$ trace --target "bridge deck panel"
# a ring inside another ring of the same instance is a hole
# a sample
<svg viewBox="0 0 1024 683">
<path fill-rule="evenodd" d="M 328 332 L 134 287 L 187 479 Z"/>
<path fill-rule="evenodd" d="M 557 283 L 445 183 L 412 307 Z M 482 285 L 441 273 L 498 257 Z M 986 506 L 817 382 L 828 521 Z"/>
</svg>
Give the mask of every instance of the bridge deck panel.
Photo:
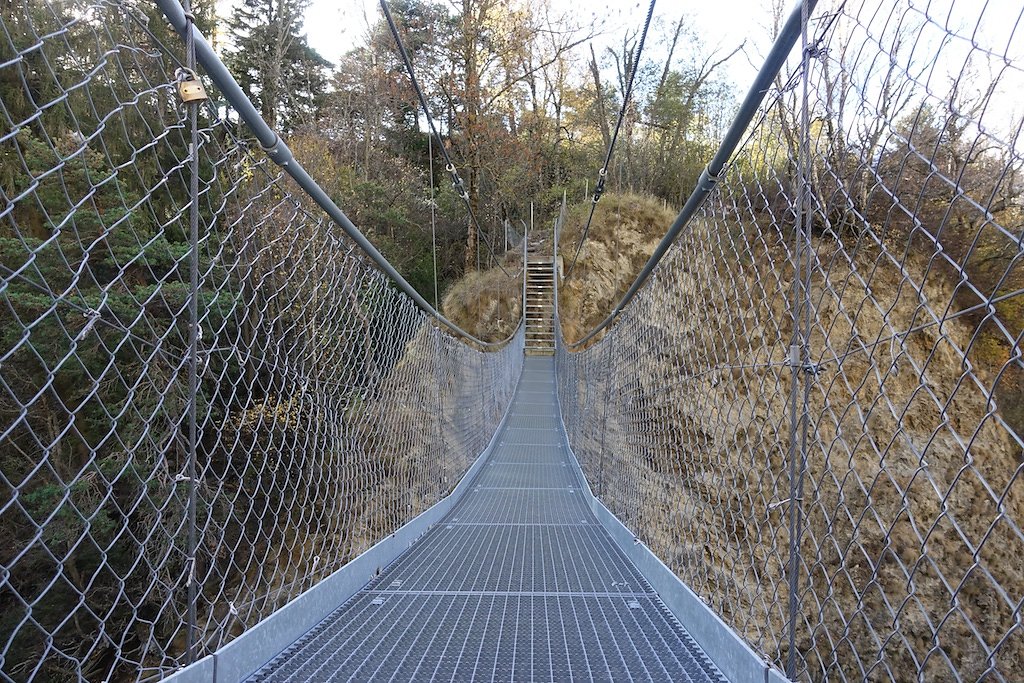
<svg viewBox="0 0 1024 683">
<path fill-rule="evenodd" d="M 652 592 L 646 581 L 626 560 L 598 524 L 578 525 L 522 525 L 518 526 L 466 524 L 462 525 L 443 525 L 431 532 L 371 584 L 369 589 L 387 592 L 432 591 L 497 591 L 513 593 L 549 592 L 615 594 Z"/>
<path fill-rule="evenodd" d="M 721 681 L 721 674 L 671 614 L 593 515 L 582 483 L 558 427 L 551 359 L 528 357 L 509 420 L 490 457 L 471 488 L 448 516 L 367 586 L 252 678 L 269 683 L 314 680 L 459 680 L 534 681 L 604 680 Z"/>
<path fill-rule="evenodd" d="M 483 488 L 524 488 L 539 487 L 580 488 L 580 483 L 566 458 L 552 462 L 535 462 L 509 461 L 488 463 L 477 479 L 477 484 Z"/>
</svg>

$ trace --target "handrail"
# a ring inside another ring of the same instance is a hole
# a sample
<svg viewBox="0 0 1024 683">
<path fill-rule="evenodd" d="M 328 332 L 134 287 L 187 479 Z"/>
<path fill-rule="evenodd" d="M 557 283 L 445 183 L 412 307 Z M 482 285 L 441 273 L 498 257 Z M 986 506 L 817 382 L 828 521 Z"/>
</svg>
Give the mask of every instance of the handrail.
<svg viewBox="0 0 1024 683">
<path fill-rule="evenodd" d="M 190 29 L 194 41 L 197 60 L 255 136 L 268 156 L 290 176 L 370 258 L 389 278 L 424 311 L 457 335 L 485 348 L 501 348 L 515 336 L 515 332 L 505 340 L 497 342 L 486 342 L 476 337 L 449 320 L 420 295 L 373 245 L 307 172 L 278 134 L 269 126 L 194 23 L 187 21 L 185 11 L 178 0 L 155 0 L 174 29 L 185 38 Z M 524 324 L 525 317 L 521 317 L 520 325 Z"/>
<path fill-rule="evenodd" d="M 724 168 L 738 145 L 801 33 L 802 10 L 804 2 L 800 1 L 790 14 L 751 86 L 712 160 L 708 163 L 683 207 L 670 228 L 623 297 L 608 316 L 585 336 L 574 342 L 565 342 L 569 349 L 579 348 L 616 320 L 623 310 L 636 295 L 664 256 L 716 185 Z M 808 14 L 814 10 L 818 0 L 806 0 Z"/>
</svg>

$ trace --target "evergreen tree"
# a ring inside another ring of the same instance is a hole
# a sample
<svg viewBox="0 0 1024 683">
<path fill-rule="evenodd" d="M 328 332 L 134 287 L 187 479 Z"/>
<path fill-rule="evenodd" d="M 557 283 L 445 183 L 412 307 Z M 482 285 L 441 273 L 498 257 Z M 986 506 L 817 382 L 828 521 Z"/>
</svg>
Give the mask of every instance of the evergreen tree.
<svg viewBox="0 0 1024 683">
<path fill-rule="evenodd" d="M 303 18 L 310 0 L 242 0 L 233 11 L 228 23 L 228 32 L 231 48 L 227 61 L 234 75 L 259 108 L 262 115 L 271 127 L 290 130 L 316 119 L 323 100 L 327 79 L 325 71 L 331 64 L 308 44 L 305 35 L 301 33 Z"/>
</svg>

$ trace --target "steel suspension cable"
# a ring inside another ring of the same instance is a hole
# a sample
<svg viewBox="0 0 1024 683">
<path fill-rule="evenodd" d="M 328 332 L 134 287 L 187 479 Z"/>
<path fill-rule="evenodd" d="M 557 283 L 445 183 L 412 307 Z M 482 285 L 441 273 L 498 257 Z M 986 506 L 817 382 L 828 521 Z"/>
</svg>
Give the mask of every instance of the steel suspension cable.
<svg viewBox="0 0 1024 683">
<path fill-rule="evenodd" d="M 465 187 L 464 181 L 459 174 L 442 139 L 437 131 L 424 94 L 417 79 L 411 59 L 400 36 L 397 25 L 391 13 L 387 0 L 380 0 L 380 5 L 397 46 L 426 119 L 432 135 L 437 139 L 441 151 L 446 163 L 446 170 L 450 174 L 453 186 L 465 204 L 471 221 L 476 231 L 478 247 L 483 235 L 480 224 L 472 207 L 469 194 Z M 509 277 L 514 277 L 501 264 L 494 253 L 489 241 L 485 241 L 485 245 L 490 255 L 504 274 Z M 479 257 L 477 269 L 479 270 Z"/>
<path fill-rule="evenodd" d="M 193 24 L 188 22 L 179 0 L 154 0 L 174 29 L 186 39 L 190 33 L 194 41 L 197 64 L 201 65 L 227 101 L 254 135 L 269 159 L 283 170 L 330 218 L 417 306 L 454 334 L 484 348 L 501 348 L 514 337 L 514 333 L 501 342 L 487 342 L 471 334 L 446 318 L 420 294 L 376 248 L 309 174 L 275 130 L 270 127 L 206 39 Z"/>
<path fill-rule="evenodd" d="M 758 72 L 714 156 L 705 168 L 686 202 L 667 232 L 630 287 L 607 317 L 580 339 L 566 344 L 569 349 L 579 349 L 612 323 L 633 299 L 681 233 L 687 228 L 691 219 L 716 186 L 726 165 L 768 93 L 772 91 L 772 84 L 793 47 L 800 37 L 803 6 L 802 1 L 789 15 Z M 819 0 L 807 0 L 807 11 L 812 13 Z M 839 15 L 833 14 L 832 20 Z"/>
<path fill-rule="evenodd" d="M 433 284 L 434 294 L 434 307 L 439 308 L 437 265 L 436 217 L 434 178 L 434 166 L 433 161 L 432 136 L 428 136 L 428 155 L 430 194 L 431 226 L 432 250 Z"/>
<path fill-rule="evenodd" d="M 593 195 L 588 218 L 575 251 L 573 259 L 564 277 L 565 281 L 571 276 L 589 232 L 596 209 L 597 204 L 603 194 L 606 176 L 611 163 L 615 146 L 630 102 L 634 82 L 655 8 L 656 0 L 651 0 L 643 28 L 623 93 L 623 99 L 605 157 L 603 165 L 598 174 Z"/>
</svg>

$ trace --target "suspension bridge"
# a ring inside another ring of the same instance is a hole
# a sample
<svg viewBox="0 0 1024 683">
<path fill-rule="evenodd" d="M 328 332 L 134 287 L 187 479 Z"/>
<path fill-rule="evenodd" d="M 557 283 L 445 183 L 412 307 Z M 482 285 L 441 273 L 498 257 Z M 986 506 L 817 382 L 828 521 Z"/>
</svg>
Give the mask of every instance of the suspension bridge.
<svg viewBox="0 0 1024 683">
<path fill-rule="evenodd" d="M 522 286 L 518 327 L 505 341 L 479 340 L 433 307 L 366 238 L 263 118 L 179 1 L 6 4 L 2 17 L 0 99 L 0 680 L 316 681 L 321 680 L 1019 681 L 1024 670 L 1024 354 L 1024 155 L 1021 150 L 1022 10 L 1013 3 L 804 1 L 780 20 L 773 46 L 674 223 L 608 317 L 574 340 L 564 337 L 559 303 L 585 278 L 588 234 L 628 104 L 633 72 L 581 235 L 566 244 L 566 203 L 540 246 L 503 259 Z M 434 136 L 438 135 L 398 27 L 384 3 L 385 14 Z M 475 223 L 462 180 L 442 141 L 438 150 Z"/>
</svg>

